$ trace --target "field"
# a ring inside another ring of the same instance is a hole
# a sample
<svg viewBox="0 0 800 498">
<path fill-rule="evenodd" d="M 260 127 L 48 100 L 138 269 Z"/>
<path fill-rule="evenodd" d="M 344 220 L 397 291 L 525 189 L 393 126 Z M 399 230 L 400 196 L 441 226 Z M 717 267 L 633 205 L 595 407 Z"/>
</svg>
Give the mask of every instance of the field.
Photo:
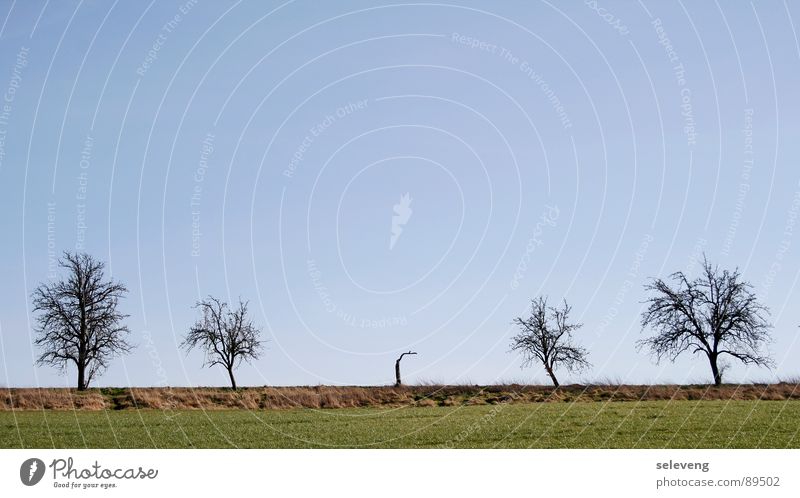
<svg viewBox="0 0 800 498">
<path fill-rule="evenodd" d="M 556 391 L 542 387 L 467 388 L 463 387 L 361 388 L 372 396 L 369 401 L 353 396 L 352 388 L 253 388 L 235 393 L 221 389 L 175 390 L 169 398 L 174 406 L 153 407 L 169 393 L 164 390 L 150 390 L 148 399 L 129 390 L 99 390 L 78 394 L 65 390 L 39 390 L 39 403 L 59 403 L 63 395 L 72 399 L 71 409 L 22 406 L 36 401 L 24 397 L 38 390 L 8 390 L 0 416 L 0 448 L 304 448 L 308 447 L 437 448 L 800 448 L 800 405 L 794 385 L 709 388 L 676 386 L 596 388 L 573 386 Z M 268 398 L 269 389 L 285 389 L 281 398 L 287 406 L 282 409 L 228 407 L 232 400 L 245 405 Z M 339 408 L 303 408 L 298 401 L 304 389 L 319 393 L 306 399 L 306 404 L 342 406 L 347 398 L 364 406 Z M 182 395 L 193 392 L 195 407 L 191 409 Z M 548 393 L 539 403 L 531 400 Z M 670 399 L 651 399 L 672 394 Z M 290 393 L 298 397 L 289 404 Z M 134 404 L 124 400 L 133 395 Z M 318 395 L 327 389 L 327 398 Z M 639 400 L 624 400 L 638 395 Z"/>
</svg>

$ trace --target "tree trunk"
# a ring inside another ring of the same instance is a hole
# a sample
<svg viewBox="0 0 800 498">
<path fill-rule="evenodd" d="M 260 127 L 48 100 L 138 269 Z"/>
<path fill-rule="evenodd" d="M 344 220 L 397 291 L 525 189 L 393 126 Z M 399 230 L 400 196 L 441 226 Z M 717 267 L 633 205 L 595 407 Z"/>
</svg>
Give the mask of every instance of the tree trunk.
<svg viewBox="0 0 800 498">
<path fill-rule="evenodd" d="M 402 353 L 396 361 L 395 368 L 396 381 L 395 386 L 398 387 L 402 385 L 401 377 L 400 372 L 400 363 L 405 355 L 416 355 L 416 352 L 409 351 L 405 353 Z"/>
<path fill-rule="evenodd" d="M 717 355 L 713 354 L 709 355 L 709 359 L 712 372 L 714 379 L 714 385 L 719 387 L 722 383 L 722 373 L 719 368 L 717 364 L 717 359 L 718 359 Z"/>
<path fill-rule="evenodd" d="M 232 368 L 227 368 L 231 384 L 232 389 L 235 390 L 237 389 L 236 383 Z"/>
<path fill-rule="evenodd" d="M 81 318 L 82 322 L 81 329 L 80 327 L 81 336 L 78 347 L 78 353 L 77 360 L 75 361 L 78 373 L 78 390 L 81 391 L 86 390 L 88 379 L 86 379 L 87 356 L 86 335 L 86 328 L 83 324 L 84 319 Z"/>
<path fill-rule="evenodd" d="M 552 381 L 554 385 L 554 387 L 558 388 L 560 384 L 559 383 L 556 377 L 552 368 L 546 365 L 545 364 L 545 368 Z"/>
<path fill-rule="evenodd" d="M 396 382 L 395 386 L 400 387 L 402 384 L 400 370 L 400 361 L 402 358 L 402 356 L 396 360 L 395 368 Z"/>
<path fill-rule="evenodd" d="M 78 377 L 78 390 L 81 391 L 86 390 L 87 387 L 85 377 L 85 368 L 86 368 L 85 364 L 77 363 Z"/>
</svg>

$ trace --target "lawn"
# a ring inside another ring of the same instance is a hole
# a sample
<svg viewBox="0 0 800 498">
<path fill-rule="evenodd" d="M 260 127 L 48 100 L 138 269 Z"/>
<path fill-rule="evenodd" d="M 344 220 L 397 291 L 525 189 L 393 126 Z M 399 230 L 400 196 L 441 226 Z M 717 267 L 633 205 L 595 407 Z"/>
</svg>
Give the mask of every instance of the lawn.
<svg viewBox="0 0 800 498">
<path fill-rule="evenodd" d="M 601 402 L 500 404 L 479 406 L 262 410 L 183 410 L 175 411 L 150 409 L 83 411 L 0 411 L 0 448 L 292 448 L 323 447 L 435 448 L 439 447 L 482 448 L 800 448 L 800 401 L 685 401 Z"/>
</svg>

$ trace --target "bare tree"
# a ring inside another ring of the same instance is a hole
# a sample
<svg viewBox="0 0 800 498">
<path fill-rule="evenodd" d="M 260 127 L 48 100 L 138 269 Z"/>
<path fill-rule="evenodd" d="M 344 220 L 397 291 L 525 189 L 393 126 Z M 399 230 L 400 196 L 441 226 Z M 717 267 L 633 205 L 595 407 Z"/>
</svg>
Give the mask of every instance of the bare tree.
<svg viewBox="0 0 800 498">
<path fill-rule="evenodd" d="M 555 386 L 560 386 L 554 371 L 561 365 L 570 371 L 577 371 L 585 369 L 591 366 L 587 360 L 588 352 L 583 348 L 573 344 L 572 333 L 583 325 L 569 323 L 569 316 L 571 309 L 565 299 L 561 308 L 547 306 L 547 297 L 540 297 L 531 301 L 531 316 L 527 318 L 518 317 L 514 321 L 520 328 L 522 332 L 512 338 L 511 351 L 520 351 L 523 357 L 523 367 L 535 362 L 541 363 Z"/>
<path fill-rule="evenodd" d="M 656 335 L 639 341 L 639 348 L 647 347 L 659 361 L 666 357 L 673 361 L 681 354 L 687 351 L 705 355 L 709 360 L 715 385 L 721 385 L 724 367 L 719 363 L 720 356 L 727 355 L 747 364 L 771 366 L 773 361 L 761 351 L 762 346 L 770 340 L 769 331 L 772 326 L 768 321 L 769 309 L 758 302 L 750 284 L 741 280 L 739 269 L 730 272 L 711 265 L 704 255 L 701 275 L 691 281 L 683 272 L 677 272 L 668 277 L 674 282 L 672 286 L 663 280 L 655 279 L 644 288 L 656 294 L 644 303 L 650 304 L 640 319 L 643 329 L 649 326 L 655 330 Z"/>
<path fill-rule="evenodd" d="M 128 291 L 123 284 L 104 279 L 105 265 L 88 254 L 65 252 L 58 265 L 69 273 L 65 279 L 52 283 L 43 283 L 32 294 L 33 312 L 39 314 L 36 318 L 38 325 L 35 343 L 42 351 L 36 363 L 51 365 L 64 370 L 71 362 L 77 367 L 77 390 L 85 390 L 94 378 L 106 368 L 110 359 L 120 354 L 129 352 L 133 347 L 124 340 L 129 331 L 121 322 L 128 316 L 117 311 L 119 301 Z"/>
<path fill-rule="evenodd" d="M 409 351 L 405 353 L 402 353 L 398 359 L 396 360 L 395 367 L 396 382 L 395 386 L 401 386 L 402 384 L 400 370 L 400 363 L 405 355 L 416 355 L 416 352 Z"/>
<path fill-rule="evenodd" d="M 237 389 L 234 373 L 234 369 L 243 361 L 257 360 L 264 344 L 259 340 L 260 330 L 254 326 L 247 315 L 248 303 L 240 300 L 237 309 L 230 309 L 227 303 L 223 302 L 216 298 L 210 296 L 198 302 L 195 307 L 201 311 L 202 316 L 189 331 L 181 346 L 188 351 L 197 347 L 201 348 L 205 354 L 205 365 L 210 367 L 216 365 L 222 365 L 228 373 L 232 389 Z"/>
</svg>

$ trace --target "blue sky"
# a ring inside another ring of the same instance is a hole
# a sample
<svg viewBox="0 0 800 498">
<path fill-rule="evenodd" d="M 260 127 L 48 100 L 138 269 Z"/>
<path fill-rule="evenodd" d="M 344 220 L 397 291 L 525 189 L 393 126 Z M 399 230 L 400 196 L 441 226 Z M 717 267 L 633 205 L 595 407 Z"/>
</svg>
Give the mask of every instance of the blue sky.
<svg viewBox="0 0 800 498">
<path fill-rule="evenodd" d="M 585 324 L 575 338 L 590 350 L 591 372 L 562 377 L 562 383 L 611 378 L 631 383 L 708 381 L 710 373 L 702 357 L 658 365 L 635 347 L 646 279 L 679 270 L 694 272 L 701 254 L 726 267 L 739 267 L 772 311 L 775 370 L 731 366 L 728 381 L 797 377 L 798 340 L 800 172 L 799 114 L 800 53 L 795 26 L 800 10 L 782 2 L 501 2 L 397 3 L 377 1 L 297 2 L 1 2 L 0 89 L 3 93 L 0 217 L 3 236 L 0 246 L 0 385 L 74 385 L 74 375 L 36 366 L 29 295 L 36 285 L 53 278 L 52 257 L 65 250 L 85 250 L 108 262 L 110 272 L 130 288 L 122 306 L 137 350 L 113 363 L 97 385 L 225 385 L 224 371 L 201 368 L 202 356 L 175 347 L 196 317 L 192 304 L 203 295 L 250 300 L 253 317 L 270 343 L 261 360 L 239 368 L 239 384 L 384 384 L 392 382 L 394 358 L 411 348 L 420 354 L 404 359 L 404 380 L 448 382 L 548 381 L 541 367 L 521 370 L 519 359 L 508 352 L 513 320 L 540 293 L 571 302 L 575 319 Z M 404 194 L 410 198 L 402 220 L 392 222 Z"/>
</svg>

